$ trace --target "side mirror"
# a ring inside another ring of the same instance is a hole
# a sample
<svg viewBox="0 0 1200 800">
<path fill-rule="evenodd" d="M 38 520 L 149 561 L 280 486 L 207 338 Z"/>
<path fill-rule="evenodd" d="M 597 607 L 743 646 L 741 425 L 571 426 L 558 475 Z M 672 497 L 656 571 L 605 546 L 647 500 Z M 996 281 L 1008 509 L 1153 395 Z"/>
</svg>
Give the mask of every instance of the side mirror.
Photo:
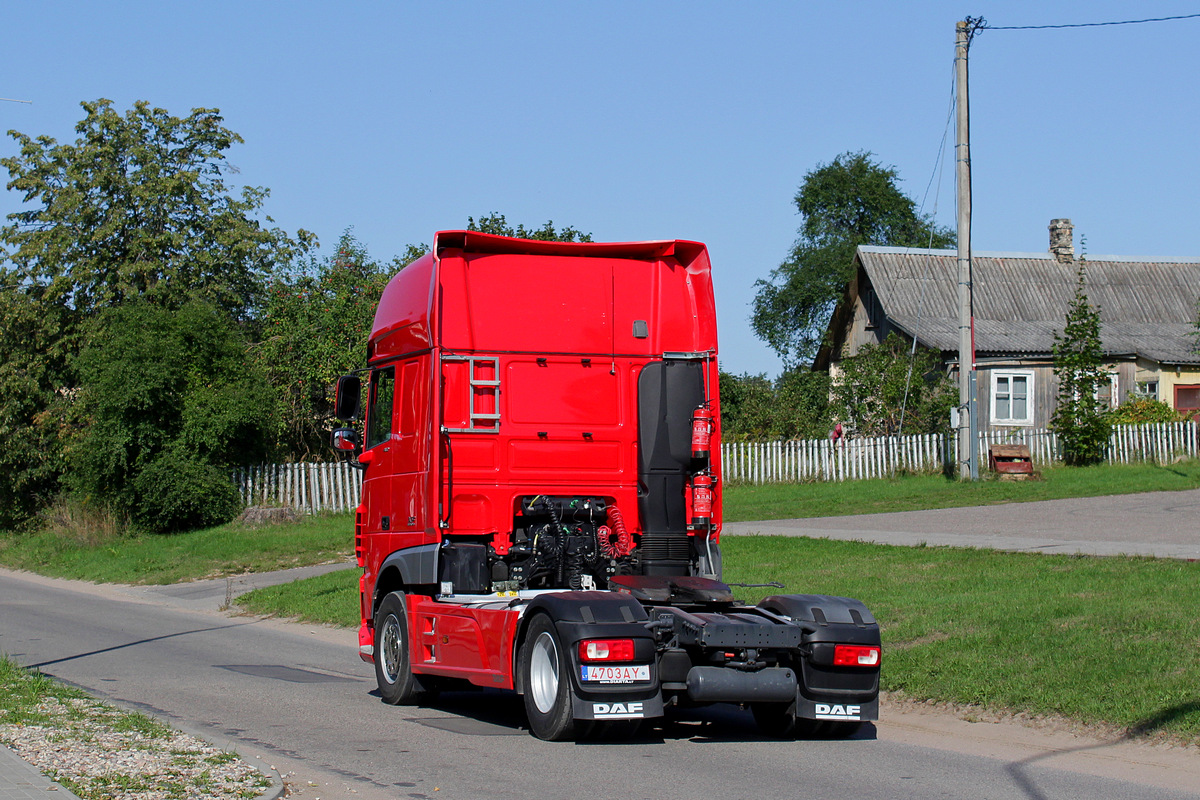
<svg viewBox="0 0 1200 800">
<path fill-rule="evenodd" d="M 332 445 L 335 450 L 348 453 L 353 453 L 358 451 L 361 447 L 361 443 L 358 432 L 352 428 L 338 428 L 333 431 L 332 440 Z"/>
<path fill-rule="evenodd" d="M 346 375 L 337 378 L 334 411 L 334 416 L 339 419 L 349 421 L 357 420 L 360 415 L 361 381 L 357 375 Z M 336 431 L 335 434 L 335 448 L 336 446 Z"/>
</svg>

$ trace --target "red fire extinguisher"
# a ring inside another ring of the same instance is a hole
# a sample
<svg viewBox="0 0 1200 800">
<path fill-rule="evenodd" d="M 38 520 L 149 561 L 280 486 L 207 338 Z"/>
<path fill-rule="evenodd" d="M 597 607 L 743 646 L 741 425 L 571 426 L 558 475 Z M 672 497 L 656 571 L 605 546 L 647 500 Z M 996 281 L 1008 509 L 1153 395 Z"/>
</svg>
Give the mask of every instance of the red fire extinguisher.
<svg viewBox="0 0 1200 800">
<path fill-rule="evenodd" d="M 713 478 L 710 474 L 701 472 L 693 476 L 691 482 L 691 519 L 689 527 L 694 530 L 708 530 L 712 524 L 713 488 Z"/>
<path fill-rule="evenodd" d="M 695 409 L 693 413 L 691 442 L 692 460 L 697 461 L 707 461 L 710 456 L 710 445 L 713 428 L 713 417 L 711 412 L 704 404 Z"/>
</svg>

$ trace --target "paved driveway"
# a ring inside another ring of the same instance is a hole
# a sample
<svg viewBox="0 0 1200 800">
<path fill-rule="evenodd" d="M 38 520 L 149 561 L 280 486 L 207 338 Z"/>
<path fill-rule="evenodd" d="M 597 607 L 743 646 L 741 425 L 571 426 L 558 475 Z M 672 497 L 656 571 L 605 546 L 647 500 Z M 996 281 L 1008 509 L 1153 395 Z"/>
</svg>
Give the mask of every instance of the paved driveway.
<svg viewBox="0 0 1200 800">
<path fill-rule="evenodd" d="M 765 534 L 866 541 L 902 545 L 945 545 L 1047 553 L 1132 554 L 1185 559 L 1200 559 L 1200 489 L 1176 492 L 1162 492 L 945 509 L 820 518 L 726 523 L 723 535 Z"/>
</svg>

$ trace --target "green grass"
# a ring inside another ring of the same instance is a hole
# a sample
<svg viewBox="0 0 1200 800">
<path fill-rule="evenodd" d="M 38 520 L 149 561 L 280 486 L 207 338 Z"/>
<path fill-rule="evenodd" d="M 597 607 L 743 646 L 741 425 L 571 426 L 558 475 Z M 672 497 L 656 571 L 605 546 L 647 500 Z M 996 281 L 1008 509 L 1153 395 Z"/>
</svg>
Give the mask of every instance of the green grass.
<svg viewBox="0 0 1200 800">
<path fill-rule="evenodd" d="M 90 581 L 136 584 L 165 584 L 211 577 L 276 570 L 349 558 L 353 550 L 353 516 L 347 514 L 309 517 L 298 523 L 252 527 L 235 523 L 199 531 L 170 535 L 113 535 L 101 541 L 80 538 L 58 531 L 0 534 L 0 565 L 50 576 Z"/>
<path fill-rule="evenodd" d="M 912 548 L 787 537 L 745 536 L 724 539 L 725 580 L 748 583 L 780 580 L 787 589 L 737 589 L 739 600 L 756 602 L 768 593 L 807 593 L 852 596 L 864 601 L 880 621 L 884 643 L 883 688 L 917 699 L 970 704 L 993 710 L 1061 716 L 1087 723 L 1116 726 L 1134 734 L 1156 733 L 1200 743 L 1200 616 L 1195 613 L 1200 564 L 1147 558 L 1058 556 L 950 548 Z M 246 594 L 235 601 L 250 613 L 283 616 L 348 627 L 358 626 L 358 570 L 351 569 Z"/>
<path fill-rule="evenodd" d="M 356 628 L 359 624 L 359 576 L 363 573 L 360 569 L 350 568 L 291 583 L 263 588 L 235 598 L 234 603 L 249 613 L 265 616 L 277 616 L 330 625 Z"/>
<path fill-rule="evenodd" d="M 182 734 L 144 713 L 123 711 L 35 671 L 26 670 L 7 657 L 0 657 L 0 742 L 20 752 L 22 737 L 12 736 L 13 729 L 40 728 L 49 731 L 57 752 L 69 757 L 54 759 L 54 766 L 42 766 L 47 775 L 84 800 L 99 800 L 132 794 L 167 798 L 202 797 L 257 797 L 272 781 L 248 765 L 227 775 L 217 787 L 207 767 L 237 761 L 236 754 L 224 752 Z M 153 759 L 160 753 L 169 755 L 174 768 L 163 771 L 141 763 L 142 758 Z M 112 761 L 113 750 L 139 756 L 119 763 Z"/>
<path fill-rule="evenodd" d="M 743 521 L 819 517 L 997 504 L 1156 491 L 1172 491 L 1200 488 L 1200 460 L 1190 460 L 1171 465 L 1101 465 L 1093 467 L 1058 467 L 1042 470 L 1042 480 L 1016 482 L 993 480 L 983 480 L 973 483 L 926 475 L 856 481 L 796 484 L 731 485 L 725 488 L 723 510 L 725 521 Z"/>
<path fill-rule="evenodd" d="M 917 698 L 978 705 L 986 708 L 1063 716 L 1088 723 L 1104 723 L 1138 733 L 1162 732 L 1200 742 L 1200 617 L 1195 613 L 1200 564 L 1165 559 L 1039 555 L 952 548 L 909 548 L 849 542 L 772 537 L 738 537 L 724 540 L 725 579 L 734 582 L 782 581 L 789 593 L 841 594 L 862 599 L 880 621 L 885 645 L 883 688 Z M 765 592 L 753 589 L 743 599 L 757 601 Z"/>
</svg>

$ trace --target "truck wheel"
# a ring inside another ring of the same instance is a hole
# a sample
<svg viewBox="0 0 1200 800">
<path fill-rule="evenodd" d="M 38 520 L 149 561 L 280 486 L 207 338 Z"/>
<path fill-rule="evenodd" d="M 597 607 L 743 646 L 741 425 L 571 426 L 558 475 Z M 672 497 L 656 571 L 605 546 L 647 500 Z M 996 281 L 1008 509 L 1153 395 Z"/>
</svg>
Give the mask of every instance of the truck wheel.
<svg viewBox="0 0 1200 800">
<path fill-rule="evenodd" d="M 432 693 L 419 677 L 412 673 L 405 600 L 401 592 L 392 592 L 385 596 L 376 615 L 375 624 L 374 662 L 378 688 L 383 701 L 391 705 L 412 704 Z"/>
<path fill-rule="evenodd" d="M 551 741 L 565 741 L 576 735 L 576 722 L 573 717 L 567 658 L 551 619 L 543 614 L 538 614 L 530 623 L 520 656 L 525 678 L 524 701 L 531 732 L 540 739 Z"/>
</svg>

